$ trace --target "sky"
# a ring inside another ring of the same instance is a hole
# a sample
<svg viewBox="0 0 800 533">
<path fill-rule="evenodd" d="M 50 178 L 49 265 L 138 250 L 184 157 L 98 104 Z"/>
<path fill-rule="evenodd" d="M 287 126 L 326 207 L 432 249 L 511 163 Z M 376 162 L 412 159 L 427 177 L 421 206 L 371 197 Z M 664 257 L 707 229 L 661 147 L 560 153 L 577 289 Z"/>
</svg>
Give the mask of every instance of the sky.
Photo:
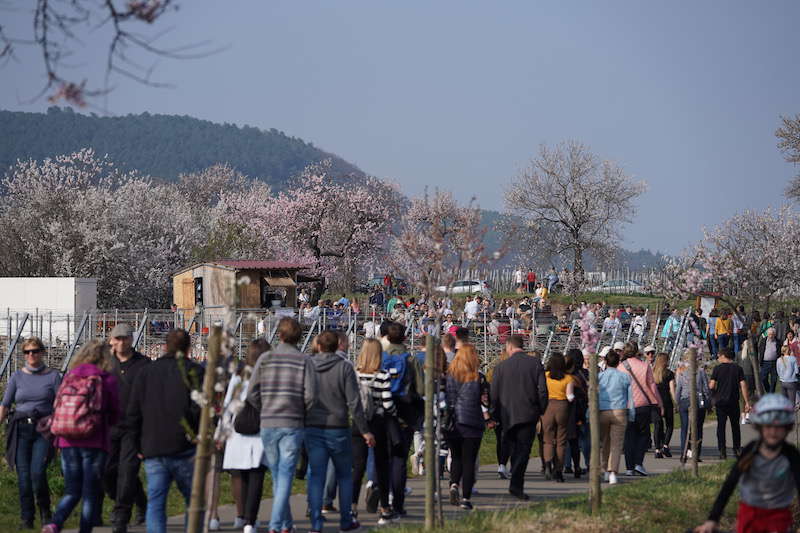
<svg viewBox="0 0 800 533">
<path fill-rule="evenodd" d="M 167 89 L 145 87 L 120 76 L 111 78 L 114 89 L 100 104 L 114 114 L 143 112 L 188 115 L 213 121 L 278 129 L 342 156 L 368 173 L 397 181 L 405 193 L 416 196 L 429 187 L 452 190 L 461 201 L 476 197 L 482 208 L 502 210 L 504 190 L 544 143 L 551 144 L 570 139 L 581 141 L 600 157 L 616 161 L 634 178 L 649 183 L 632 224 L 624 229 L 624 246 L 676 253 L 701 237 L 703 230 L 744 209 L 760 210 L 785 203 L 783 190 L 796 169 L 784 161 L 773 136 L 782 116 L 800 113 L 800 70 L 798 66 L 800 2 L 692 1 L 659 2 L 461 1 L 412 2 L 364 1 L 182 1 L 178 12 L 164 17 L 153 30 L 171 29 L 162 39 L 165 44 L 186 44 L 208 39 L 220 52 L 199 59 L 173 60 L 130 51 L 141 64 L 155 63 L 154 78 L 174 85 Z M 49 105 L 45 98 L 30 102 L 43 83 L 44 70 L 36 50 L 20 50 L 19 59 L 0 69 L 0 109 L 43 112 Z M 100 27 L 81 36 L 84 47 L 71 61 L 75 79 L 103 82 L 106 31 Z M 32 22 L 28 12 L 0 12 L 1 23 L 23 35 Z"/>
</svg>

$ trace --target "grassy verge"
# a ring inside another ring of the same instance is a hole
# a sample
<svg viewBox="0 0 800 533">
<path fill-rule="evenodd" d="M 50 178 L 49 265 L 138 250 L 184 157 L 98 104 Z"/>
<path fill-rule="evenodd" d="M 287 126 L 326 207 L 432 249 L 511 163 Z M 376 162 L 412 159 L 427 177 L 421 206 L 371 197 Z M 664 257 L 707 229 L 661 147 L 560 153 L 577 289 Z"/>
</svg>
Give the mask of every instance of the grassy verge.
<svg viewBox="0 0 800 533">
<path fill-rule="evenodd" d="M 441 532 L 445 533 L 530 532 L 546 531 L 550 533 L 587 533 L 591 532 L 648 533 L 680 532 L 703 522 L 731 464 L 730 462 L 701 468 L 699 478 L 693 478 L 689 472 L 680 471 L 614 487 L 604 491 L 602 511 L 598 517 L 591 517 L 586 495 L 579 495 L 541 502 L 530 506 L 503 512 L 487 512 L 475 511 L 461 520 L 449 522 Z M 722 523 L 723 530 L 730 528 L 735 516 L 737 496 L 733 497 L 726 509 Z M 416 526 L 401 526 L 386 530 L 395 533 L 415 533 L 423 529 Z"/>
</svg>

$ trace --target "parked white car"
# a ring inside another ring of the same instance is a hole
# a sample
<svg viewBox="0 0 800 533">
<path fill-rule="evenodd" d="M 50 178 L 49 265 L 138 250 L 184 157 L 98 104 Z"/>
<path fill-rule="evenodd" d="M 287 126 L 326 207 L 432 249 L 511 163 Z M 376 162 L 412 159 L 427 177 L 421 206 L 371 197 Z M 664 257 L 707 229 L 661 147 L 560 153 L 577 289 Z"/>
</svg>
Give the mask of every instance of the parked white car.
<svg viewBox="0 0 800 533">
<path fill-rule="evenodd" d="M 491 291 L 486 280 L 460 280 L 452 283 L 449 288 L 446 286 L 439 286 L 435 288 L 435 292 L 454 294 L 480 294 L 484 296 L 491 297 Z"/>
<path fill-rule="evenodd" d="M 639 282 L 634 280 L 609 280 L 597 286 L 587 289 L 588 292 L 594 292 L 620 294 L 646 293 L 650 290 L 646 286 Z"/>
</svg>

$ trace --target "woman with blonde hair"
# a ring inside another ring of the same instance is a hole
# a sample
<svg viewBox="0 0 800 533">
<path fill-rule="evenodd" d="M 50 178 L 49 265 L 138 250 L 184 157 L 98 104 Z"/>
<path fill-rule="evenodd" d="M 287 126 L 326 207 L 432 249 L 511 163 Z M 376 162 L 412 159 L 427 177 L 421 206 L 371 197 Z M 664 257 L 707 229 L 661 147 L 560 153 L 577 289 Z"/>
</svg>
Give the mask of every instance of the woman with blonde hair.
<svg viewBox="0 0 800 533">
<path fill-rule="evenodd" d="M 10 419 L 6 434 L 6 460 L 8 465 L 17 472 L 21 521 L 21 529 L 32 529 L 36 512 L 34 503 L 38 504 L 41 521 L 43 526 L 51 520 L 51 505 L 47 474 L 47 467 L 53 455 L 51 442 L 36 430 L 37 421 L 52 414 L 54 401 L 61 379 L 58 371 L 44 363 L 45 348 L 40 338 L 32 337 L 23 342 L 22 349 L 25 360 L 25 365 L 10 376 L 0 407 L 0 424 L 8 415 Z M 13 415 L 9 416 L 12 405 L 14 409 Z"/>
<path fill-rule="evenodd" d="M 119 420 L 119 394 L 117 378 L 112 372 L 112 362 L 109 345 L 99 339 L 93 339 L 82 346 L 71 362 L 69 372 L 65 375 L 56 397 L 51 429 L 56 438 L 56 446 L 61 449 L 61 460 L 64 477 L 64 495 L 57 506 L 51 522 L 42 529 L 42 533 L 58 533 L 79 501 L 83 500 L 80 521 L 80 533 L 87 533 L 92 530 L 94 519 L 98 513 L 96 507 L 106 458 L 110 448 L 110 429 Z M 83 401 L 92 413 L 89 417 L 72 419 L 70 415 L 75 413 L 68 408 Z"/>
<path fill-rule="evenodd" d="M 390 435 L 392 426 L 397 424 L 396 410 L 391 391 L 391 375 L 382 368 L 382 345 L 377 339 L 365 339 L 356 362 L 356 374 L 358 378 L 364 412 L 370 432 L 374 435 L 375 445 L 373 449 L 380 508 L 379 525 L 386 525 L 398 519 L 389 505 L 390 482 L 389 478 L 390 464 Z M 361 482 L 367 467 L 369 449 L 362 435 L 354 425 L 352 434 L 353 460 L 353 480 L 352 503 L 354 510 L 359 500 Z"/>
<path fill-rule="evenodd" d="M 663 415 L 656 416 L 654 432 L 655 458 L 672 457 L 669 446 L 674 428 L 674 404 L 673 399 L 675 395 L 675 374 L 668 368 L 669 357 L 667 353 L 662 352 L 655 356 L 653 371 L 653 375 L 663 406 Z"/>
<path fill-rule="evenodd" d="M 489 419 L 489 397 L 487 380 L 479 370 L 479 360 L 477 351 L 473 345 L 465 344 L 458 351 L 455 357 L 448 367 L 445 382 L 445 396 L 448 407 L 454 415 L 455 423 L 445 436 L 451 453 L 450 488 L 450 503 L 466 510 L 472 510 L 471 497 L 476 477 L 476 462 L 483 434 L 487 424 L 492 425 Z M 461 488 L 461 496 L 459 499 L 459 484 Z"/>
</svg>

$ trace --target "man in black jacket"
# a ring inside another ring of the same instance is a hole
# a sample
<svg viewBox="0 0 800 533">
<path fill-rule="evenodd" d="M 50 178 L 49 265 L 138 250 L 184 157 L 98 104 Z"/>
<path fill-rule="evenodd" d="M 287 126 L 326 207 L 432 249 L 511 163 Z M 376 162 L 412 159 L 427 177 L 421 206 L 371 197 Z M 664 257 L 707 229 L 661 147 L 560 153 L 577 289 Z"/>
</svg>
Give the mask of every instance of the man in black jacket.
<svg viewBox="0 0 800 533">
<path fill-rule="evenodd" d="M 129 324 L 119 323 L 110 331 L 109 342 L 113 355 L 114 371 L 119 382 L 120 411 L 124 415 L 119 424 L 111 429 L 111 446 L 104 477 L 104 489 L 109 496 L 116 501 L 112 514 L 113 533 L 126 533 L 134 502 L 137 507 L 136 525 L 144 523 L 147 501 L 139 476 L 141 460 L 137 456 L 136 447 L 131 438 L 132 432 L 127 428 L 125 417 L 133 384 L 139 374 L 151 361 L 140 353 L 133 350 L 133 330 Z"/>
<path fill-rule="evenodd" d="M 146 520 L 149 532 L 160 533 L 166 531 L 166 500 L 170 485 L 173 480 L 184 497 L 188 508 L 191 491 L 195 446 L 187 432 L 197 433 L 200 407 L 190 397 L 191 391 L 187 383 L 195 390 L 200 390 L 203 377 L 203 369 L 189 359 L 190 337 L 185 330 L 177 329 L 169 332 L 166 341 L 166 353 L 142 369 L 134 383 L 127 411 L 127 421 L 137 452 L 143 456 L 148 488 L 148 503 Z"/>
<path fill-rule="evenodd" d="M 543 367 L 538 358 L 528 356 L 523 349 L 523 338 L 517 335 L 511 335 L 506 343 L 505 350 L 512 355 L 495 366 L 490 392 L 494 419 L 500 421 L 503 433 L 503 439 L 508 443 L 511 453 L 511 477 L 509 493 L 521 500 L 530 499 L 524 492 L 524 479 L 538 420 L 547 407 L 548 398 L 546 379 Z"/>
</svg>

